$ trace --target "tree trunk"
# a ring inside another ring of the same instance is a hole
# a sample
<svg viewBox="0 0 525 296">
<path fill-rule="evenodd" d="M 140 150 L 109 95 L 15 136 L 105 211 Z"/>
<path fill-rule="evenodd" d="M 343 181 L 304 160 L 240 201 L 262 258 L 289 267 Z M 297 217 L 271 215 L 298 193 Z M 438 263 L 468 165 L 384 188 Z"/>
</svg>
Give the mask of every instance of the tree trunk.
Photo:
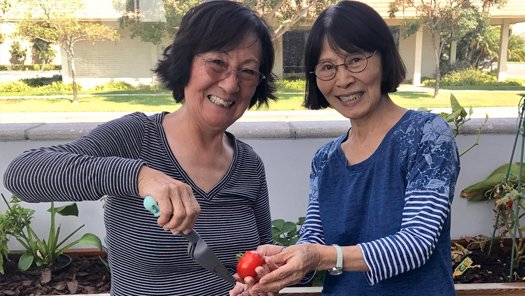
<svg viewBox="0 0 525 296">
<path fill-rule="evenodd" d="M 74 55 L 70 52 L 68 52 L 68 62 L 71 76 L 72 82 L 73 95 L 73 99 L 72 103 L 76 104 L 77 102 L 78 104 L 78 86 L 76 80 L 76 72 L 75 68 Z"/>
<path fill-rule="evenodd" d="M 434 90 L 434 95 L 432 96 L 436 99 L 439 92 L 440 87 L 440 83 L 441 77 L 440 73 L 439 58 L 436 64 L 436 78 Z"/>
<path fill-rule="evenodd" d="M 439 62 L 440 64 L 441 43 L 440 33 L 439 32 L 431 31 L 433 45 L 434 49 L 435 57 L 435 80 L 434 93 L 433 97 L 436 98 L 439 92 L 441 76 L 440 73 L 440 67 Z"/>
</svg>

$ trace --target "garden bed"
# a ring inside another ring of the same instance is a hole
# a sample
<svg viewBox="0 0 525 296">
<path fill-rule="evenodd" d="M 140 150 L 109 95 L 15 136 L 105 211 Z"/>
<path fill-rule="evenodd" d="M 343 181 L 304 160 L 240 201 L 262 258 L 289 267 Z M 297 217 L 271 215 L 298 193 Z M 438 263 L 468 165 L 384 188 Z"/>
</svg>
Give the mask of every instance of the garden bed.
<svg viewBox="0 0 525 296">
<path fill-rule="evenodd" d="M 18 255 L 10 255 L 10 261 L 5 264 L 5 275 L 0 277 L 0 296 L 25 295 L 74 295 L 95 294 L 108 295 L 110 288 L 110 273 L 104 262 L 106 254 L 92 249 L 82 249 L 68 252 L 72 259 L 71 265 L 66 269 L 53 275 L 52 280 L 46 284 L 41 284 L 39 276 L 24 274 L 17 270 L 16 263 L 18 259 Z M 457 296 L 494 295 L 501 295 L 510 296 L 525 295 L 525 264 L 521 264 L 516 271 L 513 281 L 508 281 L 510 256 L 510 241 L 506 240 L 502 246 L 496 241 L 489 257 L 488 252 L 488 244 L 481 246 L 474 244 L 470 245 L 471 253 L 467 255 L 473 261 L 472 266 L 466 269 L 463 274 L 455 278 Z M 283 290 L 280 295 L 299 296 L 321 296 L 321 287 L 296 287 Z M 469 241 L 462 240 L 457 242 L 465 247 L 469 245 Z"/>
</svg>

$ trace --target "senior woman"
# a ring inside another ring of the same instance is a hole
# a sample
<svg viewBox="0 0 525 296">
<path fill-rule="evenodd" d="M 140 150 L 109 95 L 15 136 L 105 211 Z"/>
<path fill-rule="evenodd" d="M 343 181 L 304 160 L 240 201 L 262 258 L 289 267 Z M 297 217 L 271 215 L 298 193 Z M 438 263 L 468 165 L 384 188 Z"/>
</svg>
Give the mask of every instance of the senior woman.
<svg viewBox="0 0 525 296">
<path fill-rule="evenodd" d="M 174 112 L 164 112 L 148 116 L 142 113 L 134 113 L 101 125 L 86 135 L 70 143 L 27 151 L 11 162 L 4 176 L 6 187 L 25 201 L 34 202 L 95 200 L 108 196 L 104 217 L 107 235 L 106 241 L 111 269 L 111 295 L 225 295 L 233 286 L 195 263 L 186 253 L 187 240 L 178 233 L 196 229 L 226 267 L 233 273 L 236 263 L 236 254 L 272 241 L 267 187 L 263 162 L 250 146 L 240 141 L 225 130 L 250 107 L 267 103 L 268 99 L 275 99 L 272 72 L 274 54 L 269 27 L 254 11 L 238 3 L 227 1 L 210 1 L 192 8 L 184 17 L 173 42 L 165 51 L 155 70 L 160 79 L 182 106 Z M 156 200 L 160 208 L 160 217 L 156 218 L 142 207 L 143 198 L 149 195 Z"/>
<path fill-rule="evenodd" d="M 262 246 L 257 250 L 266 256 L 267 267 L 258 269 L 260 281 L 249 290 L 253 293 L 275 291 L 299 281 L 310 270 L 327 270 L 324 280 L 323 295 L 404 295 L 455 295 L 452 277 L 450 245 L 450 210 L 459 169 L 459 158 L 454 138 L 448 125 L 442 118 L 434 114 L 409 110 L 395 104 L 389 96 L 405 78 L 405 69 L 389 29 L 381 16 L 366 4 L 353 1 L 343 1 L 326 9 L 314 23 L 306 45 L 305 64 L 307 79 L 307 94 L 304 105 L 312 109 L 331 107 L 350 120 L 351 126 L 348 131 L 320 148 L 312 161 L 309 201 L 305 222 L 301 230 L 299 244 L 286 248 L 275 246 Z M 254 285 L 254 279 L 246 279 L 247 284 Z M 266 275 L 265 268 L 273 270 Z"/>
</svg>

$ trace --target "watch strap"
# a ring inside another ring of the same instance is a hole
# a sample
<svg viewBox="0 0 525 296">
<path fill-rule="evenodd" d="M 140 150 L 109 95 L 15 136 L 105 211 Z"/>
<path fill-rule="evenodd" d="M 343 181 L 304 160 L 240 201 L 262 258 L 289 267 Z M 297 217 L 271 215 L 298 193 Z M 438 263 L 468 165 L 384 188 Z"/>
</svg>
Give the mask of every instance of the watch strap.
<svg viewBox="0 0 525 296">
<path fill-rule="evenodd" d="M 341 270 L 342 270 L 343 264 L 343 254 L 342 249 L 339 245 L 335 244 L 333 244 L 336 250 L 336 256 L 337 254 L 336 260 L 336 264 L 335 268 Z"/>
<path fill-rule="evenodd" d="M 333 268 L 328 271 L 330 275 L 337 276 L 343 273 L 343 254 L 342 249 L 339 245 L 335 244 L 331 245 L 336 248 L 336 264 Z"/>
</svg>

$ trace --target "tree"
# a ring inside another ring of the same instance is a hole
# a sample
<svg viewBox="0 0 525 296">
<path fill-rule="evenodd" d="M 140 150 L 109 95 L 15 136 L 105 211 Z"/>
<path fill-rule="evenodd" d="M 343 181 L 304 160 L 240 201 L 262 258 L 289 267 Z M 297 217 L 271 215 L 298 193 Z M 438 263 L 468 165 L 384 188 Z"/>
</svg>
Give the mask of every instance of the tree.
<svg viewBox="0 0 525 296">
<path fill-rule="evenodd" d="M 499 49 L 500 27 L 496 26 L 490 25 L 488 16 L 479 11 L 471 14 L 469 19 L 476 20 L 476 25 L 468 30 L 458 42 L 458 58 L 463 61 L 466 65 L 480 69 L 483 68 L 488 68 L 492 70 L 491 66 L 499 60 Z M 523 39 L 515 35 L 510 35 L 508 43 L 508 50 L 507 55 L 509 60 L 521 62 L 525 61 L 525 48 Z"/>
<path fill-rule="evenodd" d="M 200 3 L 200 0 L 189 0 L 185 1 L 171 0 L 160 0 L 147 2 L 152 5 L 146 7 L 142 6 L 140 0 L 113 0 L 113 5 L 116 10 L 122 13 L 120 20 L 121 28 L 129 29 L 131 38 L 140 38 L 141 41 L 152 43 L 159 46 L 165 38 L 174 35 L 181 21 L 183 15 L 192 7 Z"/>
<path fill-rule="evenodd" d="M 34 57 L 39 61 L 37 62 L 42 63 L 41 71 L 45 69 L 45 65 L 51 63 L 51 61 L 55 58 L 56 54 L 55 50 L 52 48 L 50 43 L 42 40 L 40 39 L 35 39 L 32 41 L 33 45 L 32 52 Z"/>
<path fill-rule="evenodd" d="M 16 3 L 16 0 L 0 0 L 0 23 L 3 23 L 5 18 L 7 14 L 12 8 Z M 1 45 L 4 41 L 5 43 L 6 35 L 0 32 L 0 43 Z"/>
<path fill-rule="evenodd" d="M 79 0 L 70 0 L 66 1 L 56 0 L 27 0 L 27 4 L 32 8 L 22 21 L 18 23 L 17 34 L 30 40 L 37 39 L 50 43 L 57 44 L 63 49 L 67 56 L 67 61 L 70 71 L 73 87 L 73 101 L 75 104 L 78 100 L 78 85 L 76 81 L 75 58 L 75 46 L 80 42 L 86 41 L 91 42 L 95 42 L 107 40 L 114 41 L 119 39 L 118 31 L 108 26 L 100 24 L 94 22 L 82 21 L 75 17 L 75 14 L 82 4 Z"/>
<path fill-rule="evenodd" d="M 199 0 L 152 0 L 148 1 L 134 0 L 113 0 L 113 4 L 115 9 L 122 12 L 121 23 L 121 27 L 129 29 L 131 38 L 138 38 L 145 42 L 150 42 L 156 45 L 160 45 L 165 38 L 170 39 L 174 36 L 177 30 L 183 16 L 190 8 L 203 2 Z M 319 15 L 320 12 L 330 4 L 337 2 L 337 0 L 239 0 L 259 13 L 269 24 L 273 29 L 273 37 L 276 53 L 276 63 L 281 63 L 280 57 L 282 57 L 282 35 L 295 26 L 302 23 L 308 24 Z M 141 6 L 142 3 L 150 5 L 146 7 Z M 276 71 L 280 71 L 280 67 L 276 67 Z M 159 15 L 163 16 L 162 20 L 159 19 Z M 151 5 L 152 2 L 156 4 Z"/>
<path fill-rule="evenodd" d="M 8 11 L 11 10 L 11 9 L 16 2 L 16 0 L 0 0 L 0 16 L 2 20 L 3 20 Z"/>
<path fill-rule="evenodd" d="M 413 33 L 421 27 L 426 28 L 431 35 L 434 52 L 435 66 L 435 75 L 434 98 L 438 95 L 441 80 L 440 67 L 440 61 L 445 44 L 445 40 L 460 40 L 462 35 L 466 33 L 466 27 L 472 26 L 468 18 L 469 12 L 473 9 L 477 9 L 487 14 L 490 6 L 497 2 L 499 5 L 503 5 L 505 1 L 491 0 L 483 0 L 474 2 L 470 0 L 421 0 L 417 1 L 411 0 L 395 0 L 389 4 L 389 11 L 390 17 L 394 17 L 400 10 L 404 13 L 409 9 L 415 12 L 416 20 L 411 22 L 411 31 L 407 32 L 409 34 Z"/>
<path fill-rule="evenodd" d="M 297 0 L 292 1 L 280 0 L 245 0 L 244 3 L 259 13 L 270 25 L 274 31 L 274 39 L 280 38 L 282 35 L 295 25 L 299 23 L 315 19 L 323 9 L 324 9 L 329 5 L 339 1 L 327 0 L 323 1 L 309 0 L 305 1 Z"/>
<path fill-rule="evenodd" d="M 113 0 L 113 4 L 115 9 L 122 12 L 121 25 L 130 29 L 132 38 L 139 37 L 142 41 L 151 42 L 157 45 L 161 43 L 164 37 L 170 37 L 174 35 L 179 25 L 183 15 L 192 7 L 200 3 L 200 0 L 162 0 L 162 7 L 159 0 L 156 1 L 159 5 L 155 7 L 148 7 L 147 10 L 140 7 L 140 1 L 136 0 Z M 283 34 L 295 25 L 303 21 L 314 19 L 328 5 L 337 2 L 336 0 L 326 0 L 322 1 L 318 0 L 294 0 L 290 1 L 284 0 L 245 0 L 240 1 L 256 11 L 270 24 L 274 31 L 274 39 L 280 38 Z M 156 10 L 157 16 L 159 11 L 163 11 L 165 16 L 165 20 L 160 20 L 150 17 Z"/>
<path fill-rule="evenodd" d="M 16 65 L 23 65 L 25 61 L 26 57 L 26 49 L 22 47 L 22 46 L 19 41 L 14 41 L 11 45 L 9 52 L 11 56 L 10 61 L 11 64 Z"/>
</svg>

